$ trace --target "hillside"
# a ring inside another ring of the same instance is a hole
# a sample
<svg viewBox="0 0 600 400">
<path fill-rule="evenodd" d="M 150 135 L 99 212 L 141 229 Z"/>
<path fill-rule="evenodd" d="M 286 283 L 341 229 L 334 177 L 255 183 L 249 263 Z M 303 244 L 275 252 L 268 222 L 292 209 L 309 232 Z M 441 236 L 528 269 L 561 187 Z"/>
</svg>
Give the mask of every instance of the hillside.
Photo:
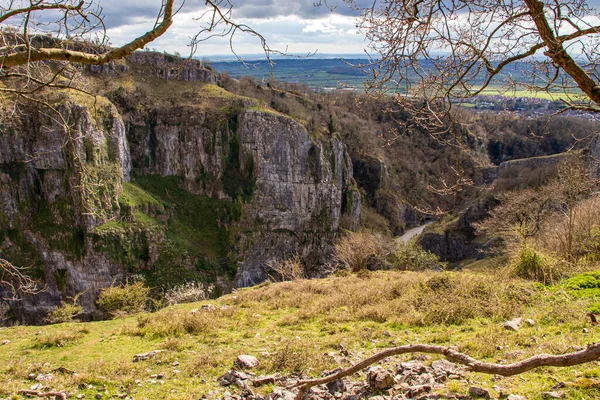
<svg viewBox="0 0 600 400">
<path fill-rule="evenodd" d="M 521 279 L 507 279 L 502 271 L 481 273 L 464 271 L 460 273 L 377 272 L 280 283 L 267 283 L 210 301 L 172 306 L 152 314 L 140 314 L 102 322 L 61 324 L 39 327 L 0 328 L 0 398 L 18 398 L 17 391 L 25 389 L 66 391 L 73 398 L 221 399 L 236 398 L 243 390 L 234 385 L 222 387 L 216 379 L 232 368 L 237 356 L 243 354 L 255 356 L 261 364 L 249 370 L 248 387 L 257 399 L 272 393 L 269 398 L 275 399 L 283 386 L 299 376 L 317 377 L 324 371 L 348 366 L 382 349 L 404 344 L 427 343 L 453 347 L 476 358 L 492 362 L 511 363 L 539 353 L 559 354 L 573 351 L 600 340 L 598 329 L 585 315 L 587 309 L 597 305 L 598 275 L 572 279 L 560 285 L 545 287 Z M 471 385 L 490 391 L 492 397 L 520 395 L 528 399 L 542 399 L 541 393 L 551 391 L 567 399 L 596 398 L 600 393 L 600 366 L 594 362 L 571 368 L 541 368 L 518 376 L 505 378 L 458 370 L 448 375 L 423 367 L 402 385 L 399 375 L 390 389 L 366 390 L 364 372 L 344 380 L 345 394 L 396 395 L 421 391 L 415 398 L 465 399 Z M 406 355 L 387 360 L 381 365 L 392 372 L 409 360 L 428 366 L 439 357 L 428 355 Z M 277 382 L 255 387 L 250 383 L 257 376 L 277 374 Z M 504 329 L 503 321 L 518 317 L 525 319 L 518 331 Z M 330 398 L 326 389 L 318 389 L 316 398 Z M 137 361 L 134 355 L 161 350 Z"/>
</svg>

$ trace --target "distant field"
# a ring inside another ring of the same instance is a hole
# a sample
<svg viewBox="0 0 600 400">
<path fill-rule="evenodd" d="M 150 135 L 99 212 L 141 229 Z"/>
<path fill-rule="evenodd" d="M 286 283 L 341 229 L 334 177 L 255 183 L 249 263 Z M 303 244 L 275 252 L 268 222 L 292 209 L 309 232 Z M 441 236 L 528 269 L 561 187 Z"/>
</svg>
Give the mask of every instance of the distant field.
<svg viewBox="0 0 600 400">
<path fill-rule="evenodd" d="M 274 68 L 270 68 L 265 60 L 251 61 L 246 65 L 236 61 L 220 61 L 210 63 L 219 72 L 226 72 L 233 77 L 251 76 L 256 79 L 266 81 L 272 78 L 285 82 L 303 84 L 313 88 L 323 89 L 346 88 L 353 88 L 362 89 L 368 76 L 362 69 L 352 66 L 366 63 L 367 59 L 353 58 L 345 59 L 329 58 L 325 59 L 309 58 L 299 59 L 291 58 L 275 60 Z M 557 92 L 556 94 L 523 90 L 507 90 L 502 88 L 500 83 L 483 90 L 482 95 L 500 95 L 508 97 L 525 97 L 553 101 L 567 98 L 564 93 Z M 529 67 L 521 63 L 513 66 L 509 71 L 514 79 L 518 80 L 521 75 L 520 71 Z M 577 93 L 571 93 L 571 100 L 577 100 L 581 95 Z"/>
<path fill-rule="evenodd" d="M 259 80 L 269 80 L 272 76 L 279 81 L 303 84 L 313 88 L 323 88 L 362 87 L 367 75 L 363 71 L 348 64 L 358 64 L 366 62 L 366 60 L 350 59 L 345 62 L 339 59 L 308 59 L 284 59 L 276 60 L 275 66 L 271 70 L 266 61 L 250 62 L 246 65 L 236 61 L 218 62 L 210 63 L 218 72 L 226 72 L 235 77 L 250 76 Z"/>
</svg>

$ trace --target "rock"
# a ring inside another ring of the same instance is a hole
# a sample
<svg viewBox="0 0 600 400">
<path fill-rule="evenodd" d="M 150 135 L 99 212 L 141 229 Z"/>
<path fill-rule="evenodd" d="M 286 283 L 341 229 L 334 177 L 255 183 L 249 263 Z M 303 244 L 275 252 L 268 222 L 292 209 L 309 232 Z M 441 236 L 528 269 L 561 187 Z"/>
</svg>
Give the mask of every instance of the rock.
<svg viewBox="0 0 600 400">
<path fill-rule="evenodd" d="M 346 389 L 344 382 L 342 379 L 338 379 L 333 381 L 326 384 L 327 390 L 328 390 L 330 394 L 341 393 L 343 393 Z"/>
<path fill-rule="evenodd" d="M 476 397 L 482 397 L 488 399 L 490 399 L 490 395 L 488 391 L 480 387 L 475 386 L 471 386 L 468 390 L 468 394 L 471 396 Z"/>
<path fill-rule="evenodd" d="M 54 375 L 50 373 L 46 374 L 38 374 L 35 380 L 39 382 L 46 382 L 51 380 L 54 379 Z"/>
<path fill-rule="evenodd" d="M 137 362 L 149 359 L 155 355 L 165 351 L 166 350 L 156 350 L 148 352 L 134 355 L 133 360 L 133 362 Z"/>
<path fill-rule="evenodd" d="M 523 396 L 511 394 L 505 399 L 508 400 L 528 400 Z"/>
<path fill-rule="evenodd" d="M 509 321 L 505 321 L 502 325 L 502 327 L 508 330 L 517 331 L 518 331 L 522 322 L 522 318 L 516 318 L 514 319 Z"/>
<path fill-rule="evenodd" d="M 366 378 L 367 383 L 372 390 L 383 390 L 388 389 L 394 385 L 394 378 L 392 374 L 380 366 L 368 368 Z"/>
<path fill-rule="evenodd" d="M 250 378 L 250 376 L 242 372 L 236 371 L 228 371 L 222 375 L 217 378 L 218 383 L 222 386 L 228 386 L 232 384 L 236 384 L 236 382 L 241 381 L 248 381 Z"/>
<path fill-rule="evenodd" d="M 541 395 L 543 399 L 562 399 L 564 396 L 565 395 L 555 391 L 545 391 L 547 392 L 542 392 Z"/>
<path fill-rule="evenodd" d="M 272 375 L 264 376 L 260 376 L 254 379 L 253 382 L 253 386 L 258 387 L 267 384 L 274 384 L 277 378 L 278 380 L 279 376 L 280 375 L 274 374 Z"/>
<path fill-rule="evenodd" d="M 527 324 L 530 326 L 534 326 L 535 325 L 535 321 L 532 319 L 526 319 L 525 322 Z"/>
<path fill-rule="evenodd" d="M 0 343 L 3 345 L 6 345 L 10 343 L 10 340 L 6 339 L 8 340 L 4 340 Z"/>
<path fill-rule="evenodd" d="M 217 310 L 216 306 L 208 304 L 205 304 L 200 307 L 201 310 L 212 312 Z"/>
<path fill-rule="evenodd" d="M 282 389 L 278 389 L 273 391 L 273 393 L 269 394 L 266 398 L 266 400 L 295 400 L 296 397 L 294 393 L 290 391 Z"/>
<path fill-rule="evenodd" d="M 448 374 L 459 374 L 462 372 L 460 368 L 455 364 L 445 359 L 441 359 L 433 362 L 432 361 L 431 367 L 433 370 L 441 372 Z"/>
<path fill-rule="evenodd" d="M 259 362 L 257 358 L 250 355 L 239 355 L 236 360 L 235 364 L 238 368 L 245 369 L 251 369 L 256 368 L 259 364 Z"/>
<path fill-rule="evenodd" d="M 416 386 L 412 386 L 407 389 L 405 395 L 410 398 L 414 398 L 419 395 L 432 390 L 432 386 L 430 385 L 414 385 Z"/>
</svg>

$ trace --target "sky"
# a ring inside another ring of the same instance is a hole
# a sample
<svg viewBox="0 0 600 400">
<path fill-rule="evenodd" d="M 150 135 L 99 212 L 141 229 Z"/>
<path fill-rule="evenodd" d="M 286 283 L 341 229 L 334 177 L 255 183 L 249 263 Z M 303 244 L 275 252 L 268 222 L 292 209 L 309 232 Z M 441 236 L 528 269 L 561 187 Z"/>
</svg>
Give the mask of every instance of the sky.
<svg viewBox="0 0 600 400">
<path fill-rule="evenodd" d="M 328 6 L 315 6 L 313 0 L 231 0 L 233 4 L 232 18 L 237 22 L 246 24 L 264 36 L 271 48 L 295 54 L 305 54 L 315 52 L 323 54 L 348 54 L 363 53 L 366 43 L 364 36 L 359 33 L 356 27 L 354 12 L 340 0 L 329 0 Z M 98 4 L 102 7 L 110 43 L 116 46 L 123 44 L 144 33 L 153 27 L 162 0 L 98 0 Z M 197 33 L 201 24 L 197 19 L 203 15 L 205 4 L 202 0 L 186 0 L 183 6 L 174 18 L 174 23 L 164 35 L 148 45 L 150 49 L 172 53 L 178 52 L 182 55 L 190 55 L 190 37 Z M 199 45 L 195 57 L 231 54 L 228 38 L 213 38 Z M 262 50 L 259 39 L 248 35 L 238 34 L 233 40 L 234 51 L 239 54 L 260 54 Z"/>
</svg>

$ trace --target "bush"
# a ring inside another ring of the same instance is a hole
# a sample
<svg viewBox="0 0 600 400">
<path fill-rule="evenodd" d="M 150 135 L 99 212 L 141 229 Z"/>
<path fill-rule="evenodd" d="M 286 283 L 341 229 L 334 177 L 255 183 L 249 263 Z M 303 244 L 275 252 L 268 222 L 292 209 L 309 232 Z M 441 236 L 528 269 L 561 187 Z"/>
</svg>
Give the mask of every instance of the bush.
<svg viewBox="0 0 600 400">
<path fill-rule="evenodd" d="M 188 282 L 186 283 L 172 288 L 167 291 L 164 296 L 165 303 L 168 305 L 172 305 L 200 301 L 208 299 L 215 288 L 213 284 L 205 286 L 202 282 Z"/>
<path fill-rule="evenodd" d="M 564 277 L 565 273 L 563 265 L 557 260 L 551 257 L 533 249 L 525 244 L 523 244 L 513 257 L 511 264 L 515 274 L 522 278 L 539 281 L 545 284 L 552 284 Z"/>
<path fill-rule="evenodd" d="M 141 312 L 145 310 L 150 289 L 140 282 L 107 288 L 101 290 L 97 305 L 103 310 L 111 316 L 114 317 Z"/>
<path fill-rule="evenodd" d="M 297 255 L 293 257 L 288 259 L 268 262 L 267 265 L 276 275 L 276 280 L 285 281 L 291 281 L 305 278 L 305 269 L 299 257 Z"/>
<path fill-rule="evenodd" d="M 355 272 L 365 269 L 381 267 L 386 264 L 386 258 L 391 252 L 393 242 L 379 233 L 374 233 L 367 231 L 362 231 L 358 232 L 348 232 L 335 244 L 334 249 L 335 254 L 334 258 L 336 262 L 343 267 Z"/>
<path fill-rule="evenodd" d="M 83 310 L 83 306 L 78 305 L 75 300 L 72 304 L 63 302 L 61 302 L 61 305 L 54 308 L 49 314 L 46 319 L 46 322 L 50 324 L 55 324 L 59 323 L 72 322 L 74 317 L 75 317 Z"/>
<path fill-rule="evenodd" d="M 414 244 L 400 243 L 396 249 L 389 255 L 387 259 L 392 268 L 402 270 L 410 270 L 415 271 L 429 269 L 445 269 L 445 263 L 441 262 L 438 256 L 424 249 L 420 246 Z"/>
<path fill-rule="evenodd" d="M 568 279 L 563 282 L 563 286 L 567 289 L 574 290 L 587 289 L 600 288 L 600 271 L 594 271 L 575 275 Z"/>
</svg>

